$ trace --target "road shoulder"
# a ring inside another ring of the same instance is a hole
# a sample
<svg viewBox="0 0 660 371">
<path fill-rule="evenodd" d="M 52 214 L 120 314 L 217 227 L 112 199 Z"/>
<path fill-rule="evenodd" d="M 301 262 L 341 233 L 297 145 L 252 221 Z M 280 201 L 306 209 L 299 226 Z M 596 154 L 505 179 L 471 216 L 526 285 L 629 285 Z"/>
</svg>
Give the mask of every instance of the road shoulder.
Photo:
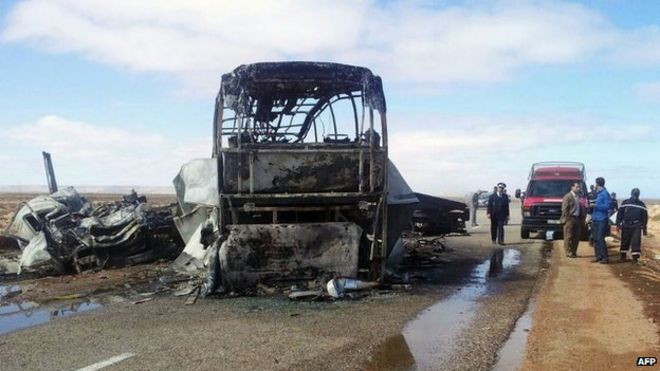
<svg viewBox="0 0 660 371">
<path fill-rule="evenodd" d="M 605 265 L 590 263 L 594 249 L 582 242 L 578 250 L 579 259 L 568 259 L 563 253 L 562 241 L 556 241 L 553 248 L 551 272 L 546 278 L 540 291 L 526 350 L 526 356 L 523 366 L 523 370 L 575 369 L 590 370 L 620 369 L 636 369 L 637 356 L 658 356 L 660 352 L 657 320 L 648 316 L 649 308 L 657 305 L 658 295 L 654 298 L 636 293 L 638 285 L 647 285 L 641 278 L 627 282 L 622 277 L 635 269 L 645 269 L 626 263 Z M 610 256 L 616 256 L 616 250 L 610 249 Z"/>
</svg>

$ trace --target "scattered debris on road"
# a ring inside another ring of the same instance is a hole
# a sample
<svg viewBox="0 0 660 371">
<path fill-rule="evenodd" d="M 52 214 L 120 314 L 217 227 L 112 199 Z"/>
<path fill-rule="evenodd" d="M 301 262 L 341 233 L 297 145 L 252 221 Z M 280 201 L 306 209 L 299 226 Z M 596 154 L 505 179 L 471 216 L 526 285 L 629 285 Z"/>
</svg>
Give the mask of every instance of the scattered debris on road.
<svg viewBox="0 0 660 371">
<path fill-rule="evenodd" d="M 379 282 L 366 282 L 355 279 L 345 278 L 332 278 L 327 284 L 327 290 L 328 294 L 334 298 L 340 298 L 345 296 L 348 292 L 353 291 L 368 290 L 373 289 L 379 286 Z"/>
</svg>

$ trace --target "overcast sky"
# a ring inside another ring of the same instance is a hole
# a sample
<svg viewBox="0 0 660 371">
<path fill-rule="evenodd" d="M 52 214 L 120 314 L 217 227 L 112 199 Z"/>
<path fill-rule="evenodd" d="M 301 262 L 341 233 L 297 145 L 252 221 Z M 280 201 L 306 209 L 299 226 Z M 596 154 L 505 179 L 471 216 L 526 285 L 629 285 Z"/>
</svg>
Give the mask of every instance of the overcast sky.
<svg viewBox="0 0 660 371">
<path fill-rule="evenodd" d="M 575 2 L 553 1 L 242 1 L 171 1 L 35 0 L 0 1 L 0 185 L 45 184 L 40 150 L 51 151 L 60 183 L 83 185 L 169 185 L 183 163 L 193 158 L 210 156 L 213 105 L 221 74 L 247 62 L 294 60 L 320 60 L 362 65 L 382 76 L 388 102 L 391 157 L 414 190 L 435 194 L 462 194 L 503 181 L 512 189 L 524 186 L 530 163 L 548 160 L 584 161 L 591 181 L 597 176 L 605 176 L 610 190 L 625 196 L 635 185 L 647 196 L 660 197 L 660 2 L 613 0 Z"/>
</svg>

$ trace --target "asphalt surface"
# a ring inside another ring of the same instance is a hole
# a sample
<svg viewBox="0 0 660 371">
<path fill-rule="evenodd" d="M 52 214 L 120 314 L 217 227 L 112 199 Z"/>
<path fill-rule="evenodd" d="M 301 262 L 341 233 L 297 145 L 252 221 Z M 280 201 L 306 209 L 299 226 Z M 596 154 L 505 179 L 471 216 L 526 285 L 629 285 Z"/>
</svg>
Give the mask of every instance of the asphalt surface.
<svg viewBox="0 0 660 371">
<path fill-rule="evenodd" d="M 480 211 L 482 226 L 471 230 L 471 236 L 466 238 L 467 246 L 456 246 L 470 251 L 470 256 L 479 260 L 477 265 L 461 265 L 470 271 L 452 276 L 445 270 L 440 270 L 437 283 L 445 286 L 459 283 L 453 294 L 440 300 L 405 326 L 402 332 L 403 339 L 392 338 L 383 344 L 369 364 L 369 369 L 431 370 L 513 370 L 522 366 L 527 332 L 517 333 L 517 339 L 507 342 L 516 322 L 527 309 L 529 300 L 534 294 L 539 276 L 548 266 L 548 252 L 552 244 L 541 240 L 520 240 L 518 211 L 512 206 L 512 221 L 505 229 L 505 246 L 493 246 L 490 240 L 490 230 L 484 214 Z M 503 261 L 499 267 L 492 260 L 499 255 Z M 453 264 L 464 261 L 456 256 Z M 505 342 L 507 347 L 498 352 Z"/>
<path fill-rule="evenodd" d="M 491 245 L 486 217 L 481 213 L 482 226 L 471 231 L 471 236 L 447 238 L 449 250 L 441 255 L 438 266 L 409 269 L 425 279 L 415 282 L 412 292 L 377 292 L 361 300 L 311 303 L 291 302 L 283 298 L 234 298 L 201 300 L 194 305 L 184 305 L 184 299 L 165 296 L 140 304 L 120 302 L 83 313 L 53 318 L 36 326 L 0 335 L 0 368 L 4 370 L 35 370 L 98 369 L 226 370 L 281 369 L 321 370 L 354 369 L 445 369 L 488 370 L 498 361 L 498 352 L 526 307 L 544 263 L 543 242 L 531 240 L 521 241 L 515 219 L 506 228 L 506 247 Z M 512 263 L 491 273 L 490 260 L 496 251 L 507 254 Z M 438 342 L 435 347 L 420 348 L 410 337 L 418 336 Z M 413 325 L 421 320 L 432 325 L 423 327 Z M 462 324 L 445 331 L 454 321 Z M 443 337 L 435 336 L 446 331 L 451 334 Z M 516 208 L 512 205 L 512 214 L 518 215 Z"/>
</svg>

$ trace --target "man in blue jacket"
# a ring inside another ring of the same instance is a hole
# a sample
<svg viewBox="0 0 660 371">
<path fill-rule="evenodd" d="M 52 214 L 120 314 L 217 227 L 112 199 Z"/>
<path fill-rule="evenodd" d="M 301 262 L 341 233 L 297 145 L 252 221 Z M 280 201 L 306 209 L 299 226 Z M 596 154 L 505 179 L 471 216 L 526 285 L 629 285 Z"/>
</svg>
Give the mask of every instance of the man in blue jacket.
<svg viewBox="0 0 660 371">
<path fill-rule="evenodd" d="M 598 262 L 602 264 L 608 264 L 608 252 L 605 238 L 609 224 L 609 214 L 612 207 L 612 201 L 609 193 L 605 187 L 605 179 L 599 176 L 596 180 L 596 199 L 592 216 L 592 221 L 594 230 L 594 234 L 596 257 L 592 262 Z"/>
</svg>

